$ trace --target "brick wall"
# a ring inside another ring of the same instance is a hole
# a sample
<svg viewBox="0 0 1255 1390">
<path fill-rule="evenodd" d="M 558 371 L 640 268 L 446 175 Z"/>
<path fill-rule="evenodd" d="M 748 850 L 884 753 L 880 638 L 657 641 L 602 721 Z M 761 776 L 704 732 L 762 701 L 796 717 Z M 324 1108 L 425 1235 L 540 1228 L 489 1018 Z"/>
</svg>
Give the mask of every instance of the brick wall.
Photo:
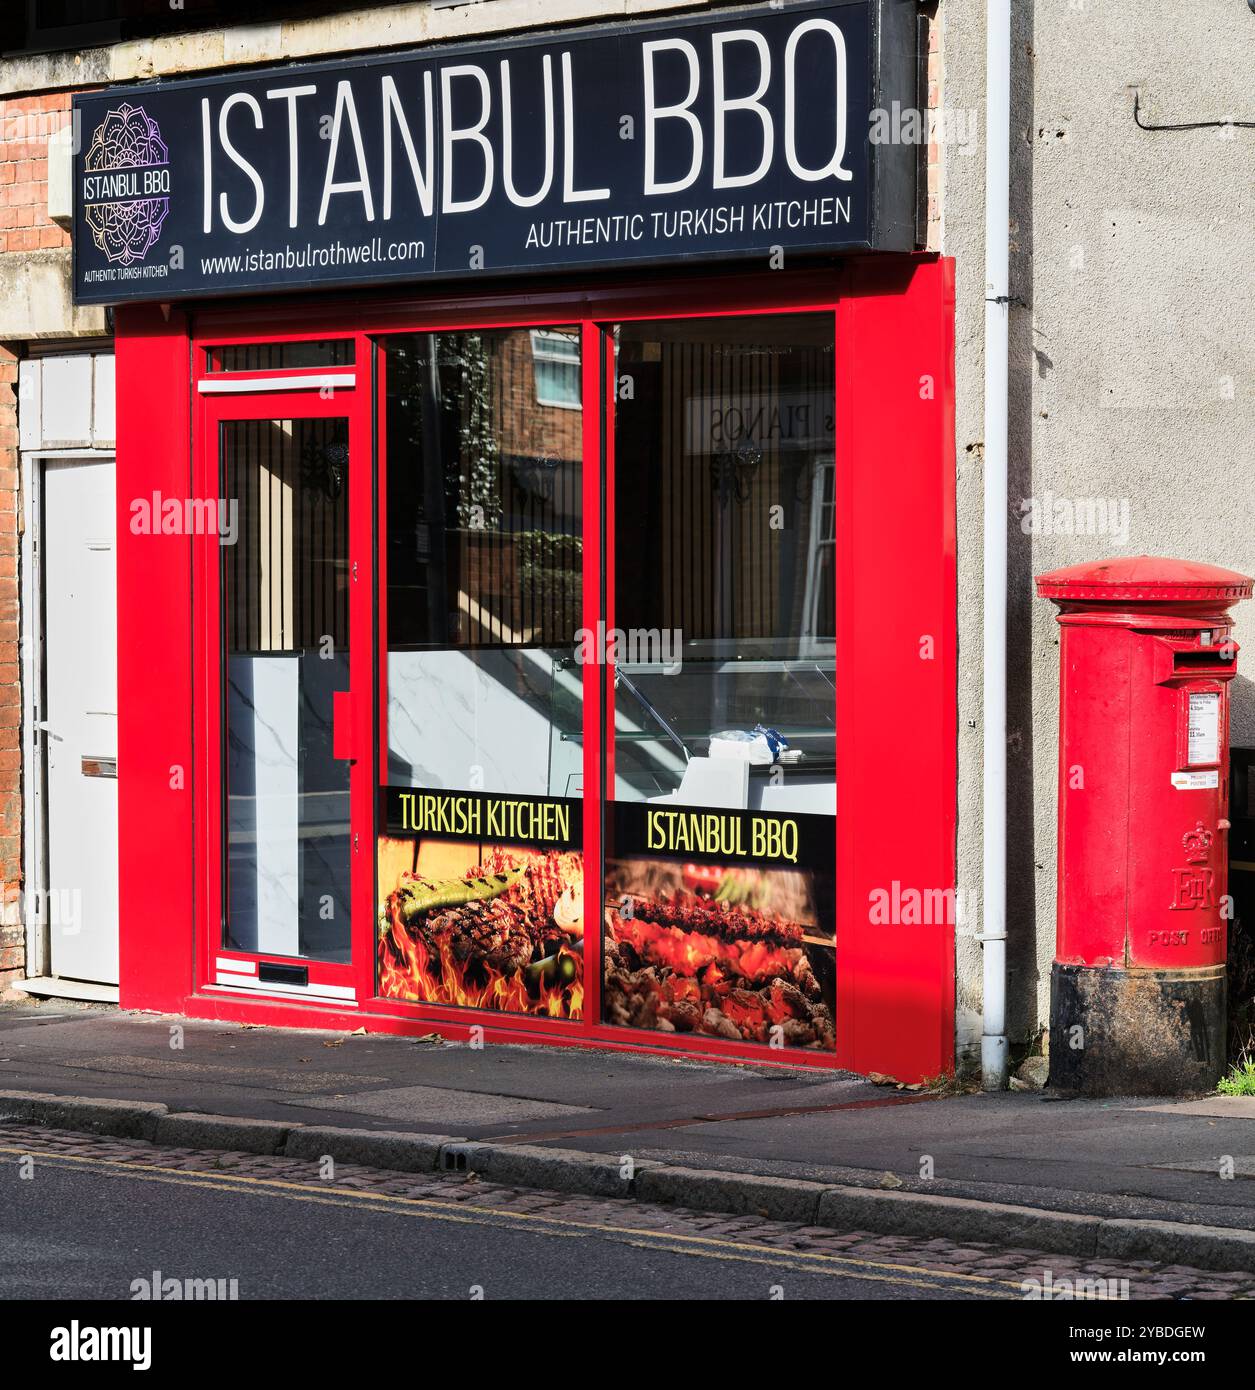
<svg viewBox="0 0 1255 1390">
<path fill-rule="evenodd" d="M 21 771 L 22 706 L 19 653 L 19 602 L 18 573 L 20 506 L 17 378 L 21 344 L 5 341 L 5 302 L 0 294 L 0 993 L 25 973 L 25 933 L 21 903 L 23 877 Z M 47 218 L 47 140 L 69 121 L 70 99 L 68 93 L 22 97 L 0 102 L 0 286 L 6 261 L 27 253 L 69 247 L 69 235 Z"/>
<path fill-rule="evenodd" d="M 70 237 L 61 227 L 47 220 L 47 143 L 50 136 L 69 123 L 70 94 L 62 93 L 17 98 L 0 102 L 0 253 L 69 247 Z M 0 305 L 0 337 L 3 333 L 3 309 Z"/>
</svg>

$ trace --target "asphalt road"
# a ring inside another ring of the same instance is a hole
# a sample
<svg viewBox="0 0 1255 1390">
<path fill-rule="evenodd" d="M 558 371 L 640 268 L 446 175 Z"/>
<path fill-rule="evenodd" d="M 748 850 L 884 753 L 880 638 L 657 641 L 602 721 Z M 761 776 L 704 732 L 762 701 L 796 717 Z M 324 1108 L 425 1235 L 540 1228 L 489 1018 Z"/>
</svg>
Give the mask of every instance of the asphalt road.
<svg viewBox="0 0 1255 1390">
<path fill-rule="evenodd" d="M 0 1202 L 6 1230 L 0 1246 L 0 1299 L 131 1299 L 133 1281 L 161 1270 L 163 1277 L 237 1280 L 240 1299 L 658 1299 L 681 1300 L 1016 1298 L 1015 1289 L 915 1267 L 901 1254 L 871 1260 L 770 1248 L 735 1238 L 615 1226 L 615 1204 L 588 1204 L 578 1220 L 428 1198 L 417 1200 L 346 1189 L 320 1190 L 318 1183 L 177 1170 L 185 1156 L 173 1150 L 160 1168 L 90 1155 L 35 1154 L 33 1168 L 8 1146 L 0 1155 Z"/>
</svg>

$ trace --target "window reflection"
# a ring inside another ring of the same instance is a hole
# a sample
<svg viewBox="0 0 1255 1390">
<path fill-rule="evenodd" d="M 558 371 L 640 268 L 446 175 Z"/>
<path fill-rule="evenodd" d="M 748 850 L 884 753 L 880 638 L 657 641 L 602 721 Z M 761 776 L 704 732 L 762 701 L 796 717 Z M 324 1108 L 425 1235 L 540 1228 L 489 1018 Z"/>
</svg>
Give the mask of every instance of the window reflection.
<svg viewBox="0 0 1255 1390">
<path fill-rule="evenodd" d="M 615 626 L 625 633 L 659 634 L 654 653 L 631 641 L 616 674 L 615 798 L 834 812 L 834 378 L 831 316 L 791 316 L 629 324 L 618 329 L 618 373 L 632 388 L 617 404 L 615 427 Z M 750 755 L 747 785 L 726 762 L 740 751 Z"/>
<path fill-rule="evenodd" d="M 582 793 L 580 678 L 573 659 L 575 634 L 582 622 L 582 454 L 578 328 L 416 334 L 387 339 L 387 580 L 389 783 L 568 796 Z"/>
<path fill-rule="evenodd" d="M 574 1020 L 584 1013 L 584 890 L 582 677 L 572 655 L 582 607 L 582 456 L 579 330 L 554 328 L 540 336 L 526 329 L 413 335 L 386 340 L 387 744 L 376 851 L 379 914 L 376 984 L 382 997 Z"/>
</svg>

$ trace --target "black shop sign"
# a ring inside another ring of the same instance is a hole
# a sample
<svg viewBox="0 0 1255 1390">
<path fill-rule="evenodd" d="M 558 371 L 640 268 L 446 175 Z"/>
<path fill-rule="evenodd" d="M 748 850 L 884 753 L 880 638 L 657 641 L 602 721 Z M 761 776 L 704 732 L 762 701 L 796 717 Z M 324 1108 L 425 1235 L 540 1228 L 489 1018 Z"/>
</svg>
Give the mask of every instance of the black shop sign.
<svg viewBox="0 0 1255 1390">
<path fill-rule="evenodd" d="M 873 111 L 915 106 L 914 6 L 907 0 L 785 0 L 776 5 L 530 37 L 108 90 L 75 97 L 75 297 L 80 304 L 203 296 L 321 285 L 349 285 L 719 258 L 754 258 L 778 266 L 794 255 L 852 248 L 909 249 L 913 244 L 916 150 L 909 145 L 871 140 Z"/>
</svg>

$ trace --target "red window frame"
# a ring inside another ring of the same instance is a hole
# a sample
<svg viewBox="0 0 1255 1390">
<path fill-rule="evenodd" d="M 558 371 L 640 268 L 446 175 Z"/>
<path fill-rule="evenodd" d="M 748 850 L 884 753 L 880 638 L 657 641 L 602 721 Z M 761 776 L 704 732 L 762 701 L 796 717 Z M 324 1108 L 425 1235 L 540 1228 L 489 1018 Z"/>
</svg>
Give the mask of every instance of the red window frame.
<svg viewBox="0 0 1255 1390">
<path fill-rule="evenodd" d="M 953 263 L 939 258 L 894 256 L 855 259 L 836 269 L 747 273 L 688 280 L 613 283 L 558 291 L 431 295 L 419 300 L 330 299 L 196 310 L 182 329 L 144 334 L 149 305 L 119 312 L 119 359 L 123 372 L 144 363 L 172 380 L 181 340 L 183 373 L 191 357 L 193 480 L 205 486 L 208 409 L 196 386 L 206 372 L 205 347 L 351 336 L 357 341 L 355 420 L 375 416 L 380 384 L 371 377 L 374 338 L 391 333 L 581 323 L 584 343 L 585 611 L 599 593 L 605 561 L 608 602 L 613 598 L 613 526 L 601 555 L 602 469 L 603 428 L 611 478 L 614 382 L 598 361 L 602 326 L 628 320 L 815 312 L 834 314 L 837 348 L 837 758 L 840 801 L 836 823 L 838 966 L 836 1056 L 689 1037 L 682 1045 L 600 1022 L 600 930 L 590 933 L 584 1019 L 561 1022 L 374 999 L 374 798 L 369 823 L 370 903 L 354 878 L 354 969 L 361 985 L 360 1008 L 352 1014 L 325 1003 L 207 999 L 204 986 L 221 925 L 207 894 L 207 836 L 220 833 L 204 771 L 217 746 L 205 706 L 204 641 L 193 642 L 193 748 L 199 769 L 191 870 L 196 882 L 196 962 L 183 1005 L 192 1013 L 329 1027 L 356 1018 L 382 1030 L 410 1032 L 435 1024 L 454 1037 L 478 1025 L 488 1038 L 546 1040 L 801 1065 L 887 1070 L 907 1079 L 953 1067 L 953 933 L 887 936 L 868 921 L 867 884 L 892 878 L 927 889 L 954 888 L 955 776 L 955 564 L 953 425 Z M 602 825 L 598 758 L 585 761 L 585 854 L 591 866 L 600 866 Z M 140 458 L 127 449 L 128 427 L 141 423 L 134 379 L 119 383 L 119 465 L 139 476 Z M 124 966 L 124 1003 L 178 993 L 176 969 L 145 968 L 128 987 Z M 201 638 L 210 630 L 204 553 L 193 561 L 191 625 Z M 374 754 L 385 736 L 380 705 L 359 698 L 355 737 Z M 586 749 L 604 719 L 594 667 L 585 670 Z M 371 513 L 377 512 L 388 465 L 376 428 L 368 457 L 375 475 Z M 139 786 L 124 798 L 123 835 L 135 808 L 156 802 Z M 376 601 L 370 630 L 381 661 L 386 664 L 382 606 Z M 923 667 L 917 637 L 932 635 L 935 660 Z M 365 551 L 381 562 L 372 514 Z M 379 699 L 386 700 L 384 673 L 375 667 Z M 226 398 L 235 419 L 245 397 Z M 135 853 L 123 847 L 123 880 Z M 282 414 L 267 396 L 264 418 Z M 326 413 L 347 414 L 333 398 Z M 916 504 L 902 513 L 906 492 Z"/>
</svg>

